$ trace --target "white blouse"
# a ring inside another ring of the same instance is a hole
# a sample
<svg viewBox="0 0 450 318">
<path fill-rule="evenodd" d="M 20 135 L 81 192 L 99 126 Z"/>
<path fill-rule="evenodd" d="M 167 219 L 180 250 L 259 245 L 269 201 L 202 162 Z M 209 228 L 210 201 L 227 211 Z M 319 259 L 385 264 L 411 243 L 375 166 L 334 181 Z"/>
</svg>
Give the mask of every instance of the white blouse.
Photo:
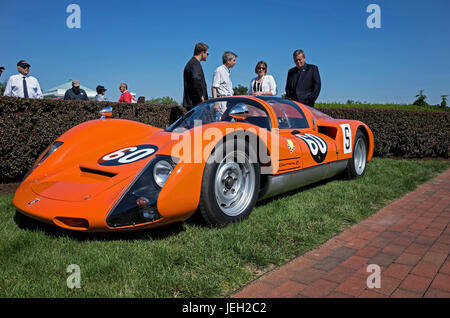
<svg viewBox="0 0 450 318">
<path fill-rule="evenodd" d="M 270 91 L 273 95 L 274 97 L 277 93 L 276 84 L 274 79 L 272 75 L 264 75 L 260 85 L 257 81 L 258 77 L 253 78 L 250 83 L 249 92 L 250 96 L 254 92 L 258 92 L 258 91 L 262 92 L 266 92 Z"/>
</svg>

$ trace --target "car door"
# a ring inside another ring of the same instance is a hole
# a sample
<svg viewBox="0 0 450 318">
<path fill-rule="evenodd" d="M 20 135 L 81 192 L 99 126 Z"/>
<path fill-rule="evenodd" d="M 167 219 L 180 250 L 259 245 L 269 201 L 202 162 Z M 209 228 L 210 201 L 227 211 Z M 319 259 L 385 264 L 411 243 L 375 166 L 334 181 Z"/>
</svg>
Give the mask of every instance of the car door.
<svg viewBox="0 0 450 318">
<path fill-rule="evenodd" d="M 319 132 L 311 127 L 302 109 L 296 104 L 288 100 L 278 100 L 268 101 L 277 116 L 278 130 L 280 137 L 280 171 L 283 172 L 281 165 L 283 162 L 292 163 L 291 166 L 297 169 L 303 169 L 320 165 L 336 160 L 336 145 L 333 139 Z M 294 151 L 286 152 L 281 148 L 286 147 L 292 150 L 292 146 L 295 148 Z M 297 161 L 301 164 L 295 165 Z"/>
</svg>

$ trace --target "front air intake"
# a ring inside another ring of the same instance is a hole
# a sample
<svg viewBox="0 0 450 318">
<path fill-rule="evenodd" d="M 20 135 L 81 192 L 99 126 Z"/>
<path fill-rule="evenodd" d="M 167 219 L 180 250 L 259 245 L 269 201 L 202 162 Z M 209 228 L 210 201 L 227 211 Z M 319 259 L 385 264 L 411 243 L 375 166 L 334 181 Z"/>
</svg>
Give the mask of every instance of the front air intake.
<svg viewBox="0 0 450 318">
<path fill-rule="evenodd" d="M 90 177 L 94 178 L 107 179 L 111 178 L 117 175 L 118 174 L 110 171 L 108 171 L 95 169 L 83 166 L 79 166 L 82 176 Z"/>
</svg>

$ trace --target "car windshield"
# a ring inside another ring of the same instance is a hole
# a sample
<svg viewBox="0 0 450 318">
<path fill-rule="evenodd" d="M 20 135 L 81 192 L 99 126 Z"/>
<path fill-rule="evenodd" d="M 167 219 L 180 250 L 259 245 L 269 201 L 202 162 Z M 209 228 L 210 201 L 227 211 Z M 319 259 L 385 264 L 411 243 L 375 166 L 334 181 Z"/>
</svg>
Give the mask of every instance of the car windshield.
<svg viewBox="0 0 450 318">
<path fill-rule="evenodd" d="M 221 121 L 232 122 L 236 120 L 229 115 L 229 113 L 235 106 L 241 106 L 245 105 L 248 110 L 248 116 L 241 121 L 259 126 L 266 129 L 270 129 L 270 122 L 269 117 L 264 107 L 257 102 L 253 100 L 241 98 L 220 98 L 204 102 L 205 103 L 200 104 L 185 114 L 179 119 L 167 128 L 166 131 L 182 132 L 198 126 Z"/>
</svg>

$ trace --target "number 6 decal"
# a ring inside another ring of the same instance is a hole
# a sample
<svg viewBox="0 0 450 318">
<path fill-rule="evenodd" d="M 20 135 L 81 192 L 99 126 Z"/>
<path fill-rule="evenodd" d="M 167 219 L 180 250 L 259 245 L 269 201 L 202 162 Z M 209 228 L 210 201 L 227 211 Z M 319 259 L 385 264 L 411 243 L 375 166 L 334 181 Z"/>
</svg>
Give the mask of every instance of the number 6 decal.
<svg viewBox="0 0 450 318">
<path fill-rule="evenodd" d="M 349 124 L 341 124 L 340 126 L 342 130 L 343 136 L 343 146 L 344 154 L 351 153 L 352 151 L 352 135 L 351 131 L 350 126 Z"/>
<path fill-rule="evenodd" d="M 102 156 L 98 161 L 99 164 L 105 166 L 113 166 L 127 164 L 135 162 L 141 160 L 150 156 L 154 154 L 158 149 L 155 145 L 139 145 L 132 147 L 127 147 Z"/>
</svg>

